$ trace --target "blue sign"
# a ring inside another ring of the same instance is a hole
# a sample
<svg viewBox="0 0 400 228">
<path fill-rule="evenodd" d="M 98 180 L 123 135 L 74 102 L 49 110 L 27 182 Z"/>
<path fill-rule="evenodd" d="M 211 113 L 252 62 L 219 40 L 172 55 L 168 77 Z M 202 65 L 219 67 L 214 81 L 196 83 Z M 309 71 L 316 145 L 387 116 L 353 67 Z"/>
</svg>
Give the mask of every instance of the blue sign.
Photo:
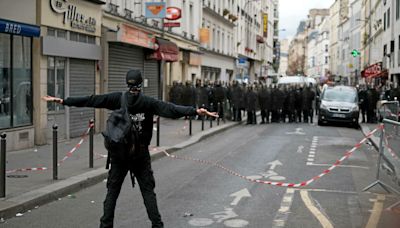
<svg viewBox="0 0 400 228">
<path fill-rule="evenodd" d="M 145 18 L 157 18 L 161 19 L 166 17 L 166 3 L 164 2 L 149 2 L 145 4 Z"/>
<path fill-rule="evenodd" d="M 239 64 L 244 64 L 248 61 L 247 60 L 246 58 L 239 58 L 238 62 L 239 60 Z"/>
<path fill-rule="evenodd" d="M 40 35 L 40 27 L 38 26 L 21 23 L 7 20 L 0 19 L 0 33 L 7 33 L 11 34 L 24 36 L 39 37 Z"/>
</svg>

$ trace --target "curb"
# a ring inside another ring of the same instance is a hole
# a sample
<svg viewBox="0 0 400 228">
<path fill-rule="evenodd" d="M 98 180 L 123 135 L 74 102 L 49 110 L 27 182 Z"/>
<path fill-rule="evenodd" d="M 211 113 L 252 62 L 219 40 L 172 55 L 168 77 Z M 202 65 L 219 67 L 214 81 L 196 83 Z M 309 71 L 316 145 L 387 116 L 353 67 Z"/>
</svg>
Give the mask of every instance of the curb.
<svg viewBox="0 0 400 228">
<path fill-rule="evenodd" d="M 56 200 L 67 195 L 99 183 L 108 177 L 108 170 L 106 170 L 102 167 L 58 182 L 11 198 L 5 198 L 1 200 L 6 206 L 0 209 L 0 218 L 6 219 L 13 217 L 18 213 L 23 213 L 36 207 Z M 236 122 L 225 124 L 206 130 L 199 134 L 193 136 L 188 140 L 171 147 L 163 148 L 169 153 L 173 153 L 182 149 L 190 146 L 216 134 L 234 127 L 241 124 L 246 121 L 247 118 L 243 118 L 242 122 Z M 151 155 L 151 160 L 154 161 L 166 156 L 161 150 Z"/>
</svg>

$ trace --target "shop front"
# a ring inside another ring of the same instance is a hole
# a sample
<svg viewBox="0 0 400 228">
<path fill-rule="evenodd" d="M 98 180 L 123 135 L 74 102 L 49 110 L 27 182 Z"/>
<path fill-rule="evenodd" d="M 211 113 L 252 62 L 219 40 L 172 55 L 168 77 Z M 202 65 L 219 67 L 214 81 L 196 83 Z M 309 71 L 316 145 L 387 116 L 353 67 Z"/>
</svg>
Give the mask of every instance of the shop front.
<svg viewBox="0 0 400 228">
<path fill-rule="evenodd" d="M 33 40 L 40 36 L 40 27 L 35 25 L 0 18 L 0 129 L 8 134 L 8 147 L 12 149 L 19 149 L 28 147 L 33 145 L 33 95 L 32 91 L 33 69 L 32 62 Z"/>
<path fill-rule="evenodd" d="M 373 64 L 365 68 L 361 73 L 362 78 L 364 79 L 366 84 L 371 85 L 377 86 L 380 85 L 385 85 L 387 80 L 388 80 L 388 71 L 387 69 L 383 69 L 382 64 L 382 62 L 378 62 L 378 63 Z"/>
<path fill-rule="evenodd" d="M 50 0 L 41 0 L 41 23 L 43 31 L 41 40 L 40 83 L 39 89 L 42 96 L 46 94 L 62 98 L 72 96 L 85 96 L 98 93 L 96 90 L 99 84 L 99 63 L 102 58 L 100 42 L 101 30 L 101 2 L 72 0 L 68 1 Z M 86 108 L 66 107 L 53 103 L 48 103 L 43 113 L 46 117 L 45 129 L 41 129 L 46 142 L 51 139 L 52 127 L 54 124 L 58 124 L 58 135 L 59 139 L 67 139 L 81 136 L 87 127 L 90 119 L 96 119 L 95 110 L 92 108 Z M 39 143 L 45 141 L 38 138 Z"/>
</svg>

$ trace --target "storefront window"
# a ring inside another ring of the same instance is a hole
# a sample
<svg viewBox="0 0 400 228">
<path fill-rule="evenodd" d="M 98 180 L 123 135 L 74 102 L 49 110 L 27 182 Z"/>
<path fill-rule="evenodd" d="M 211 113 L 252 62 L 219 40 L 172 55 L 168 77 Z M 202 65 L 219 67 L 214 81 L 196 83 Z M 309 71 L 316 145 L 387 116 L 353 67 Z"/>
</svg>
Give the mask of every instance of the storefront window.
<svg viewBox="0 0 400 228">
<path fill-rule="evenodd" d="M 5 34 L 0 34 L 0 129 L 7 128 L 24 126 L 32 124 L 33 103 L 31 82 L 32 82 L 31 52 L 32 44 L 32 38 L 28 37 Z"/>
<path fill-rule="evenodd" d="M 11 126 L 10 103 L 10 90 L 11 60 L 10 56 L 11 56 L 10 48 L 11 36 L 7 34 L 0 33 L 0 128 L 8 128 Z"/>
<path fill-rule="evenodd" d="M 13 78 L 13 108 L 14 126 L 21 126 L 30 124 L 32 121 L 32 103 L 31 80 L 31 38 L 27 37 L 17 36 L 13 36 L 13 73 L 12 71 Z"/>
<path fill-rule="evenodd" d="M 47 91 L 48 95 L 63 98 L 65 97 L 65 65 L 66 61 L 65 58 L 52 57 L 48 57 L 47 83 Z M 49 102 L 47 103 L 48 107 L 48 111 L 57 111 L 64 110 L 64 106 L 56 104 L 56 103 Z"/>
</svg>

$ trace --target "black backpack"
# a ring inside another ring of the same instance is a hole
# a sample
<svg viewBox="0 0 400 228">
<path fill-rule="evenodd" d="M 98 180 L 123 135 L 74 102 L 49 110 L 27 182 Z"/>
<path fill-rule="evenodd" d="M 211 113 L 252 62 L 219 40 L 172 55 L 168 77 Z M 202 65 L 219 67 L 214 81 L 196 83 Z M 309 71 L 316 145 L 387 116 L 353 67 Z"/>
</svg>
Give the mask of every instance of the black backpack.
<svg viewBox="0 0 400 228">
<path fill-rule="evenodd" d="M 132 157 L 135 153 L 135 149 L 138 148 L 138 139 L 139 137 L 138 132 L 129 112 L 128 113 L 126 98 L 128 92 L 123 92 L 121 98 L 121 105 L 120 109 L 113 111 L 110 115 L 106 123 L 106 128 L 104 132 L 102 132 L 105 140 L 105 144 L 106 148 L 109 152 L 107 160 L 107 169 L 110 162 L 110 157 L 117 157 L 121 160 L 125 160 Z M 122 153 L 120 154 L 110 154 L 110 150 L 112 152 Z"/>
</svg>

